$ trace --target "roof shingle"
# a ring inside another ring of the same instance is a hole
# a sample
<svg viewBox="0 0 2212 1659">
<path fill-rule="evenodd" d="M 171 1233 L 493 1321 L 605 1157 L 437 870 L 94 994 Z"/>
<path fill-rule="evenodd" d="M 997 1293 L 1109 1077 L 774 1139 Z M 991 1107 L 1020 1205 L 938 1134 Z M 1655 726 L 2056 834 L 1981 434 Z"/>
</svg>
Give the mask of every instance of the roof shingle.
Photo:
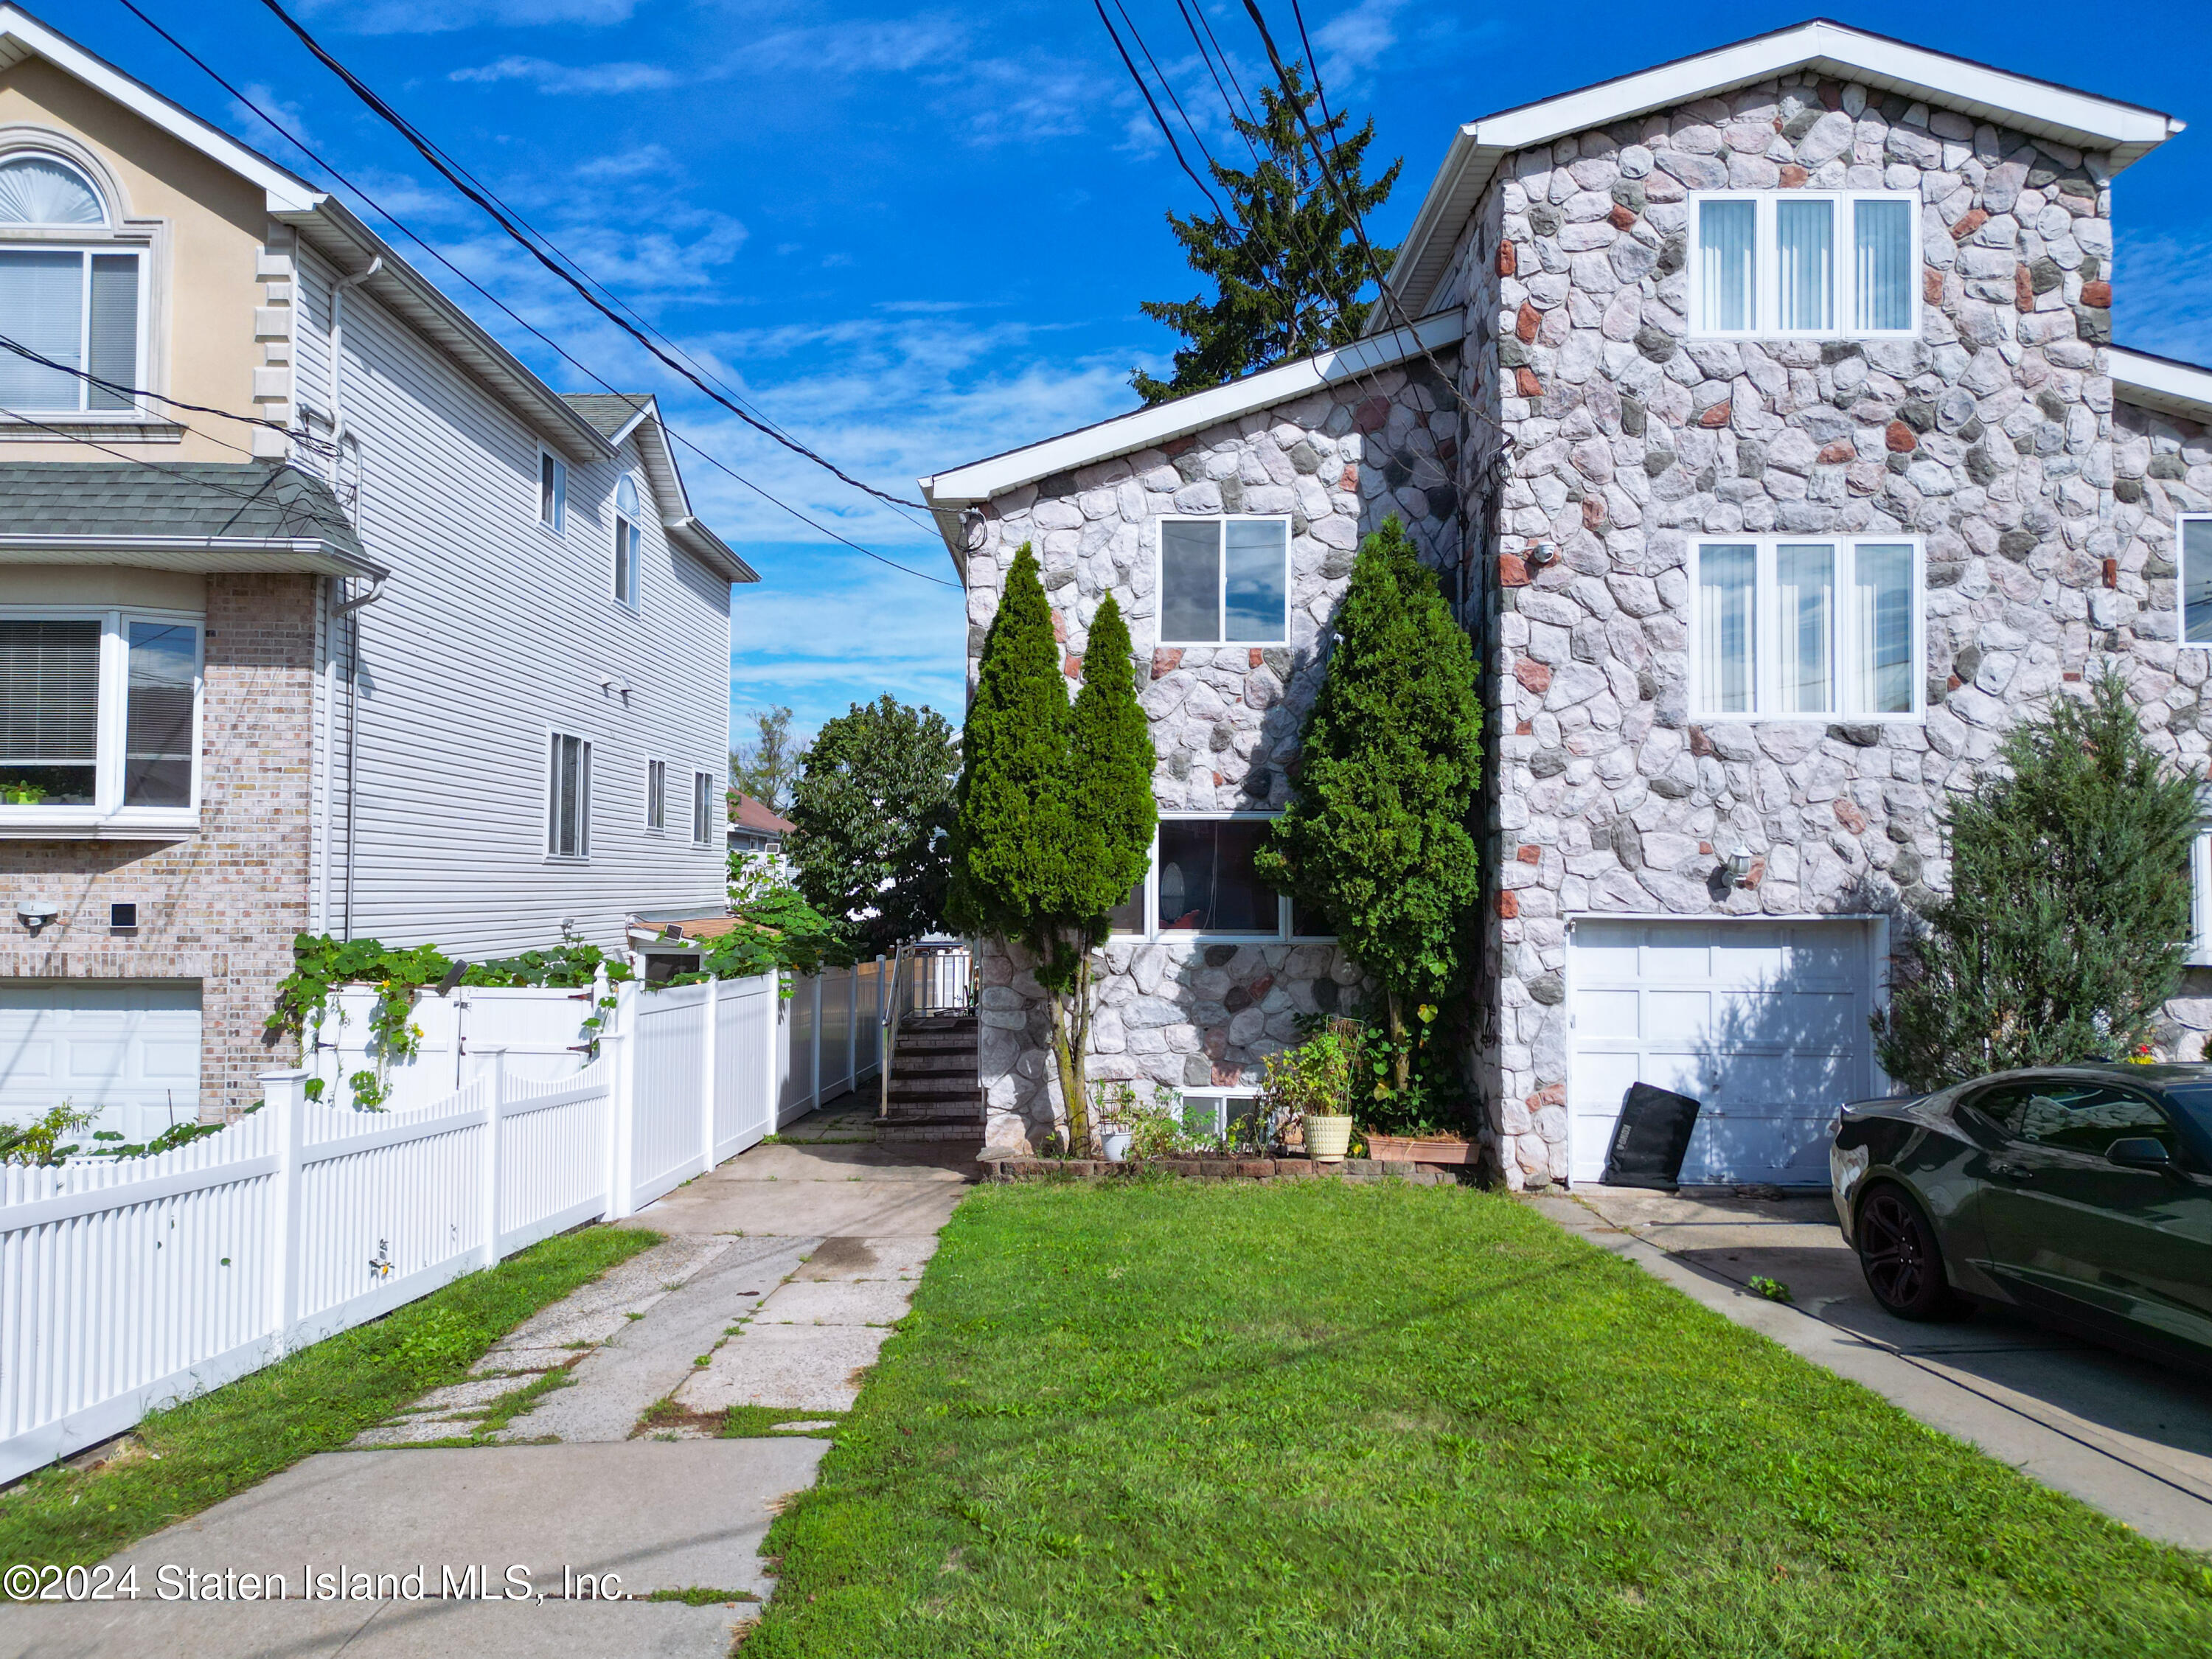
<svg viewBox="0 0 2212 1659">
<path fill-rule="evenodd" d="M 49 534 L 74 537 L 157 536 L 276 540 L 319 539 L 356 558 L 365 556 L 359 538 L 327 484 L 288 463 L 0 463 L 0 529 L 11 535 Z"/>
</svg>

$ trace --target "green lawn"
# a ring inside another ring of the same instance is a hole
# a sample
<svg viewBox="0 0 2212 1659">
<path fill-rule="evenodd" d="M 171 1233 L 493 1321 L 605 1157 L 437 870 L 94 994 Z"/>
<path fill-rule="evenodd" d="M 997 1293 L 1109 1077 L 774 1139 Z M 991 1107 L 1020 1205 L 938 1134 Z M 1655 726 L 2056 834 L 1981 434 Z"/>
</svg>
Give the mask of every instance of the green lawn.
<svg viewBox="0 0 2212 1659">
<path fill-rule="evenodd" d="M 93 1562 L 279 1471 L 310 1454 L 335 1449 L 429 1389 L 458 1380 L 489 1346 L 533 1313 L 661 1238 L 647 1231 L 595 1227 L 546 1240 L 487 1271 L 472 1273 L 370 1324 L 340 1334 L 209 1394 L 147 1418 L 135 1432 L 139 1447 L 98 1470 L 46 1469 L 0 1494 L 0 1565 Z"/>
<path fill-rule="evenodd" d="M 2150 1544 L 1728 1322 L 1502 1196 L 1454 1188 L 1163 1181 L 988 1187 L 965 1201 L 821 1474 L 770 1534 L 783 1577 L 744 1659 L 1129 1655 L 1154 1659 L 1458 1655 L 2141 1656 L 2212 1652 L 2212 1572 L 2195 1557 Z"/>
</svg>

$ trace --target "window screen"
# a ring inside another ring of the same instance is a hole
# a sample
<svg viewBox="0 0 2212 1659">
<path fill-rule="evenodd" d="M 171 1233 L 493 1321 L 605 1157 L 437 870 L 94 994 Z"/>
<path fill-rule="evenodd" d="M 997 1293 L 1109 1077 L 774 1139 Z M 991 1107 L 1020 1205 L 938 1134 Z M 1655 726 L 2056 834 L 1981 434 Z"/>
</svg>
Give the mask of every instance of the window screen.
<svg viewBox="0 0 2212 1659">
<path fill-rule="evenodd" d="M 666 788 L 666 763 L 659 761 L 649 761 L 647 764 L 647 827 L 657 830 L 665 828 Z"/>
<path fill-rule="evenodd" d="M 101 623 L 89 620 L 0 620 L 0 805 L 89 805 L 95 803 Z"/>
<path fill-rule="evenodd" d="M 692 799 L 692 841 L 697 844 L 705 845 L 711 840 L 713 778 L 708 772 L 694 773 Z"/>
<path fill-rule="evenodd" d="M 1833 222 L 1836 204 L 1827 199 L 1784 200 L 1776 203 L 1777 271 L 1780 328 L 1786 331 L 1827 331 L 1835 326 Z"/>
<path fill-rule="evenodd" d="M 1903 330 L 1911 326 L 1913 248 L 1911 240 L 1911 204 L 1903 199 L 1860 199 L 1854 204 L 1854 254 L 1855 326 L 1863 331 Z"/>
<path fill-rule="evenodd" d="M 590 771 L 590 744 L 578 738 L 557 733 L 551 736 L 550 757 L 548 852 L 555 857 L 588 857 Z"/>
<path fill-rule="evenodd" d="M 540 452 L 540 523 L 558 533 L 565 528 L 566 465 L 551 454 Z"/>
</svg>

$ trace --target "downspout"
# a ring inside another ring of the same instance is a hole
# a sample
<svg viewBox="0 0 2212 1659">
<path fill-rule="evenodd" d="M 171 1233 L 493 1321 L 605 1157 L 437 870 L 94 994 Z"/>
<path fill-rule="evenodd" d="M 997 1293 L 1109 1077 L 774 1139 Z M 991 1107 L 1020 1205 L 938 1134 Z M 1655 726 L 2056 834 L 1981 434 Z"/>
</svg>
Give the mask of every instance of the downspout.
<svg viewBox="0 0 2212 1659">
<path fill-rule="evenodd" d="M 346 787 L 348 806 L 343 864 L 344 886 L 342 938 L 352 939 L 356 842 L 361 625 L 357 612 L 382 596 L 386 580 L 378 578 L 365 594 L 346 599 L 332 607 L 333 622 L 349 618 L 349 648 Z M 329 398 L 331 428 L 331 483 L 334 493 L 339 489 L 346 424 L 343 397 L 343 311 L 345 291 L 362 284 L 381 270 L 384 262 L 380 253 L 361 272 L 336 279 L 331 285 L 331 318 L 329 333 Z M 325 843 L 327 856 L 329 842 L 329 815 L 334 809 L 332 790 L 325 788 Z M 358 528 L 359 509 L 357 491 L 355 516 Z"/>
<path fill-rule="evenodd" d="M 368 281 L 381 270 L 383 264 L 381 254 L 374 257 L 368 267 L 357 274 L 336 279 L 331 285 L 329 401 L 331 422 L 332 487 L 337 489 L 339 448 L 346 430 L 342 396 L 343 309 L 345 292 Z"/>
</svg>

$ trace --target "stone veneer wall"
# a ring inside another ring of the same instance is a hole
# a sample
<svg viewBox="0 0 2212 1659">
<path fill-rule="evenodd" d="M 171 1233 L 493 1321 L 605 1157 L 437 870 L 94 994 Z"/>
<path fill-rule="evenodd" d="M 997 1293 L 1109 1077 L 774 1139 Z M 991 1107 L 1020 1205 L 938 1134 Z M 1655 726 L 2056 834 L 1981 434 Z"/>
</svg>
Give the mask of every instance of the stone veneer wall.
<svg viewBox="0 0 2212 1659">
<path fill-rule="evenodd" d="M 2150 574 L 2150 545 L 2114 496 L 2114 402 L 2102 355 L 2110 307 L 2110 194 L 2104 161 L 1860 87 L 1788 77 L 1505 157 L 1445 292 L 1469 300 L 1470 371 L 1512 440 L 1497 501 L 1492 682 L 1498 711 L 1493 829 L 1498 1032 L 1478 1065 L 1504 1176 L 1517 1187 L 1566 1176 L 1565 918 L 1611 912 L 1698 916 L 1861 914 L 1924 898 L 1946 876 L 1933 805 L 1990 755 L 2013 715 L 2109 660 L 2122 665 L 2154 708 L 2194 703 L 2201 667 L 2177 676 L 2170 617 L 2137 629 L 2143 609 L 2172 603 Z M 1692 723 L 1687 700 L 1687 553 L 1695 535 L 1734 532 L 1913 533 L 1926 544 L 1926 720 L 1910 724 Z M 1917 340 L 1714 342 L 1687 339 L 1686 196 L 1690 188 L 1910 188 L 1923 200 L 1923 326 Z M 1722 844 L 1741 838 L 1758 856 L 1750 881 L 1732 891 L 1709 885 Z M 1561 556 L 1539 570 L 1522 556 L 1547 541 Z"/>
<path fill-rule="evenodd" d="M 1005 574 L 1023 542 L 1034 544 L 1073 684 L 1097 605 L 1112 592 L 1128 618 L 1157 755 L 1156 794 L 1163 811 L 1279 809 L 1289 798 L 1300 726 L 1319 684 L 1333 617 L 1361 535 L 1395 512 L 1450 582 L 1461 550 L 1454 467 L 1462 431 L 1449 387 L 1419 359 L 1237 422 L 1006 493 L 984 507 L 981 544 L 967 556 L 969 690 Z M 1351 1006 L 1361 976 L 1334 945 L 1116 939 L 1105 948 L 1090 1073 L 1093 1079 L 1151 1080 L 1176 1088 L 1255 1083 L 1264 1056 L 1294 1041 L 1297 1014 Z M 1283 514 L 1291 516 L 1291 639 L 1286 647 L 1158 647 L 1156 520 L 1164 514 Z M 1025 962 L 987 944 L 977 951 L 981 1030 L 979 1067 L 989 1110 L 988 1140 L 1007 1145 L 1048 1131 L 1056 1110 L 1043 996 Z"/>
<path fill-rule="evenodd" d="M 203 989 L 202 1117 L 218 1121 L 260 1099 L 257 1073 L 295 1062 L 295 1045 L 263 1042 L 276 985 L 291 969 L 291 939 L 308 921 L 309 794 L 317 579 L 310 576 L 234 574 L 207 578 L 200 830 L 188 839 L 166 846 L 123 842 L 0 842 L 0 874 L 9 891 L 0 978 L 197 980 Z M 62 915 L 34 940 L 13 920 L 13 898 L 35 896 L 58 901 Z M 135 937 L 110 934 L 106 907 L 112 901 L 136 901 L 141 924 Z"/>
</svg>

